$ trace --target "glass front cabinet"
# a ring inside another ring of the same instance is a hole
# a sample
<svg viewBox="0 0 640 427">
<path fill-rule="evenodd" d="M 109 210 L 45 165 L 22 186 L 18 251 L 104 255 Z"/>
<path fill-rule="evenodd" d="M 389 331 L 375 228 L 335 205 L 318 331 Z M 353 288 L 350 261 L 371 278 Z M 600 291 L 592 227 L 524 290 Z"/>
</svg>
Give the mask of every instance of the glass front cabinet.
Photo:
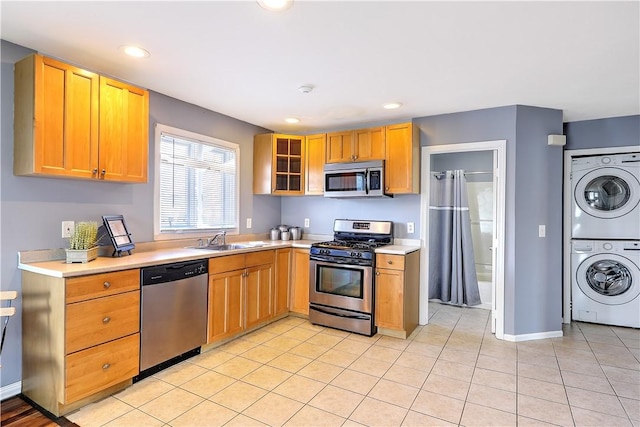
<svg viewBox="0 0 640 427">
<path fill-rule="evenodd" d="M 254 136 L 254 173 L 253 190 L 254 194 L 293 195 L 302 195 L 305 191 L 305 136 L 300 136 L 277 134 L 264 134 Z"/>
</svg>

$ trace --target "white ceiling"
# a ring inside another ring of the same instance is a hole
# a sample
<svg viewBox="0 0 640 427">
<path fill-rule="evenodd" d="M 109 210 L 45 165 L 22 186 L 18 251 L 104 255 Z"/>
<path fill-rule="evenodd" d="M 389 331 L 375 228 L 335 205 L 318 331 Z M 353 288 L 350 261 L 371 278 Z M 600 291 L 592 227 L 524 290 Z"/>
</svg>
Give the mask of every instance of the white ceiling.
<svg viewBox="0 0 640 427">
<path fill-rule="evenodd" d="M 275 131 L 308 131 L 344 128 L 364 124 L 516 104 L 563 109 L 565 121 L 571 121 L 640 114 L 640 1 L 552 2 L 313 1 L 295 0 L 293 7 L 282 13 L 267 12 L 254 1 L 31 2 L 27 1 L 1 1 L 1 38 L 78 65 Z M 117 48 L 125 44 L 136 44 L 152 52 L 149 58 L 136 60 L 124 57 Z M 400 110 L 383 110 L 381 104 L 392 101 L 404 103 Z M 315 90 L 307 95 L 297 90 L 301 84 L 314 84 Z M 285 124 L 282 119 L 292 116 L 302 119 L 298 125 Z"/>
</svg>

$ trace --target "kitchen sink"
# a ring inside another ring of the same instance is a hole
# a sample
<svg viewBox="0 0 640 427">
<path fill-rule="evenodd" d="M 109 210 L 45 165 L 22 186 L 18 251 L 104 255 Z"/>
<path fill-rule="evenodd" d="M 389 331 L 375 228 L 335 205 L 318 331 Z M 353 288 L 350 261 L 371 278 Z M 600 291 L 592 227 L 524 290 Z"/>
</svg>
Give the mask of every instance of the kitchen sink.
<svg viewBox="0 0 640 427">
<path fill-rule="evenodd" d="M 249 248 L 254 247 L 253 245 L 243 244 L 224 244 L 222 245 L 217 245 L 195 246 L 189 248 L 216 251 L 224 251 L 229 250 Z"/>
</svg>

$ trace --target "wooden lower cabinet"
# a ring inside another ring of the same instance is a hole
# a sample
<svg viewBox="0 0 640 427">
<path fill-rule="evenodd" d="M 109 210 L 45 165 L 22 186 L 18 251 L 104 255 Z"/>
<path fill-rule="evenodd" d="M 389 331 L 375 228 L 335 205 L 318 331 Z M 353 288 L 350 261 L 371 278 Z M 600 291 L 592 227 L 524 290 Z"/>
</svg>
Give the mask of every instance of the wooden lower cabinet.
<svg viewBox="0 0 640 427">
<path fill-rule="evenodd" d="M 291 300 L 290 311 L 301 314 L 308 315 L 309 313 L 309 285 L 310 269 L 309 250 L 307 249 L 293 249 L 292 275 L 291 292 Z"/>
<path fill-rule="evenodd" d="M 208 342 L 213 342 L 236 334 L 242 331 L 244 326 L 243 321 L 244 314 L 243 310 L 244 290 L 243 279 L 244 270 L 230 272 L 211 275 L 209 279 Z"/>
<path fill-rule="evenodd" d="M 212 258 L 209 261 L 209 298 L 208 321 L 208 344 L 234 336 L 243 331 L 259 325 L 274 317 L 274 302 L 273 298 L 275 283 L 275 250 L 263 251 Z"/>
<path fill-rule="evenodd" d="M 377 254 L 375 280 L 376 289 L 375 312 L 375 322 L 379 333 L 406 339 L 418 325 L 419 317 L 419 250 L 405 255 Z"/>
<path fill-rule="evenodd" d="M 22 343 L 22 393 L 57 417 L 114 392 L 131 384 L 131 379 L 139 373 L 140 270 L 134 269 L 117 272 L 84 276 L 65 279 L 43 275 L 27 271 L 22 271 L 22 308 L 23 312 Z"/>
<path fill-rule="evenodd" d="M 246 323 L 245 328 L 250 329 L 270 319 L 274 315 L 273 304 L 274 282 L 275 274 L 273 262 L 270 264 L 247 268 L 245 277 L 246 285 Z"/>
<path fill-rule="evenodd" d="M 65 393 L 67 401 L 74 402 L 91 395 L 97 390 L 104 389 L 130 379 L 138 374 L 139 348 L 140 337 L 138 333 L 83 350 L 69 355 L 65 360 Z"/>
<path fill-rule="evenodd" d="M 274 299 L 274 316 L 278 316 L 287 313 L 289 310 L 289 291 L 291 268 L 291 260 L 292 248 L 284 248 L 276 250 L 276 272 Z"/>
</svg>

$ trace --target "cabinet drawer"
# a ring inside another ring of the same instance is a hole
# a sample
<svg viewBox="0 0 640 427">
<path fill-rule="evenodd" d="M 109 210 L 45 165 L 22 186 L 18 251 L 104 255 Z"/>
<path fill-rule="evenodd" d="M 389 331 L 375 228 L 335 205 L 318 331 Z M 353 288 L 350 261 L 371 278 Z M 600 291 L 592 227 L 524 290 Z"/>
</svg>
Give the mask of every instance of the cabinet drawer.
<svg viewBox="0 0 640 427">
<path fill-rule="evenodd" d="M 89 299 L 121 293 L 140 289 L 140 273 L 139 269 L 134 269 L 108 273 L 70 278 L 66 279 L 66 286 L 65 291 L 67 303 L 72 303 Z"/>
<path fill-rule="evenodd" d="M 275 250 L 267 250 L 265 251 L 261 251 L 249 253 L 246 254 L 246 267 L 259 266 L 259 265 L 270 264 L 274 263 L 274 256 Z"/>
<path fill-rule="evenodd" d="M 65 361 L 65 405 L 76 401 L 114 385 L 132 378 L 139 373 L 139 334 L 135 334 L 66 356 Z"/>
<path fill-rule="evenodd" d="M 138 332 L 140 320 L 140 293 L 136 291 L 66 305 L 66 337 L 65 348 L 67 354 Z"/>
<path fill-rule="evenodd" d="M 245 268 L 245 254 L 238 254 L 236 255 L 232 255 L 220 257 L 210 258 L 209 261 L 209 274 L 214 274 L 224 272 L 237 270 Z"/>
<path fill-rule="evenodd" d="M 404 270 L 405 266 L 405 257 L 401 255 L 381 254 L 376 254 L 376 267 L 379 268 L 398 270 Z"/>
</svg>

